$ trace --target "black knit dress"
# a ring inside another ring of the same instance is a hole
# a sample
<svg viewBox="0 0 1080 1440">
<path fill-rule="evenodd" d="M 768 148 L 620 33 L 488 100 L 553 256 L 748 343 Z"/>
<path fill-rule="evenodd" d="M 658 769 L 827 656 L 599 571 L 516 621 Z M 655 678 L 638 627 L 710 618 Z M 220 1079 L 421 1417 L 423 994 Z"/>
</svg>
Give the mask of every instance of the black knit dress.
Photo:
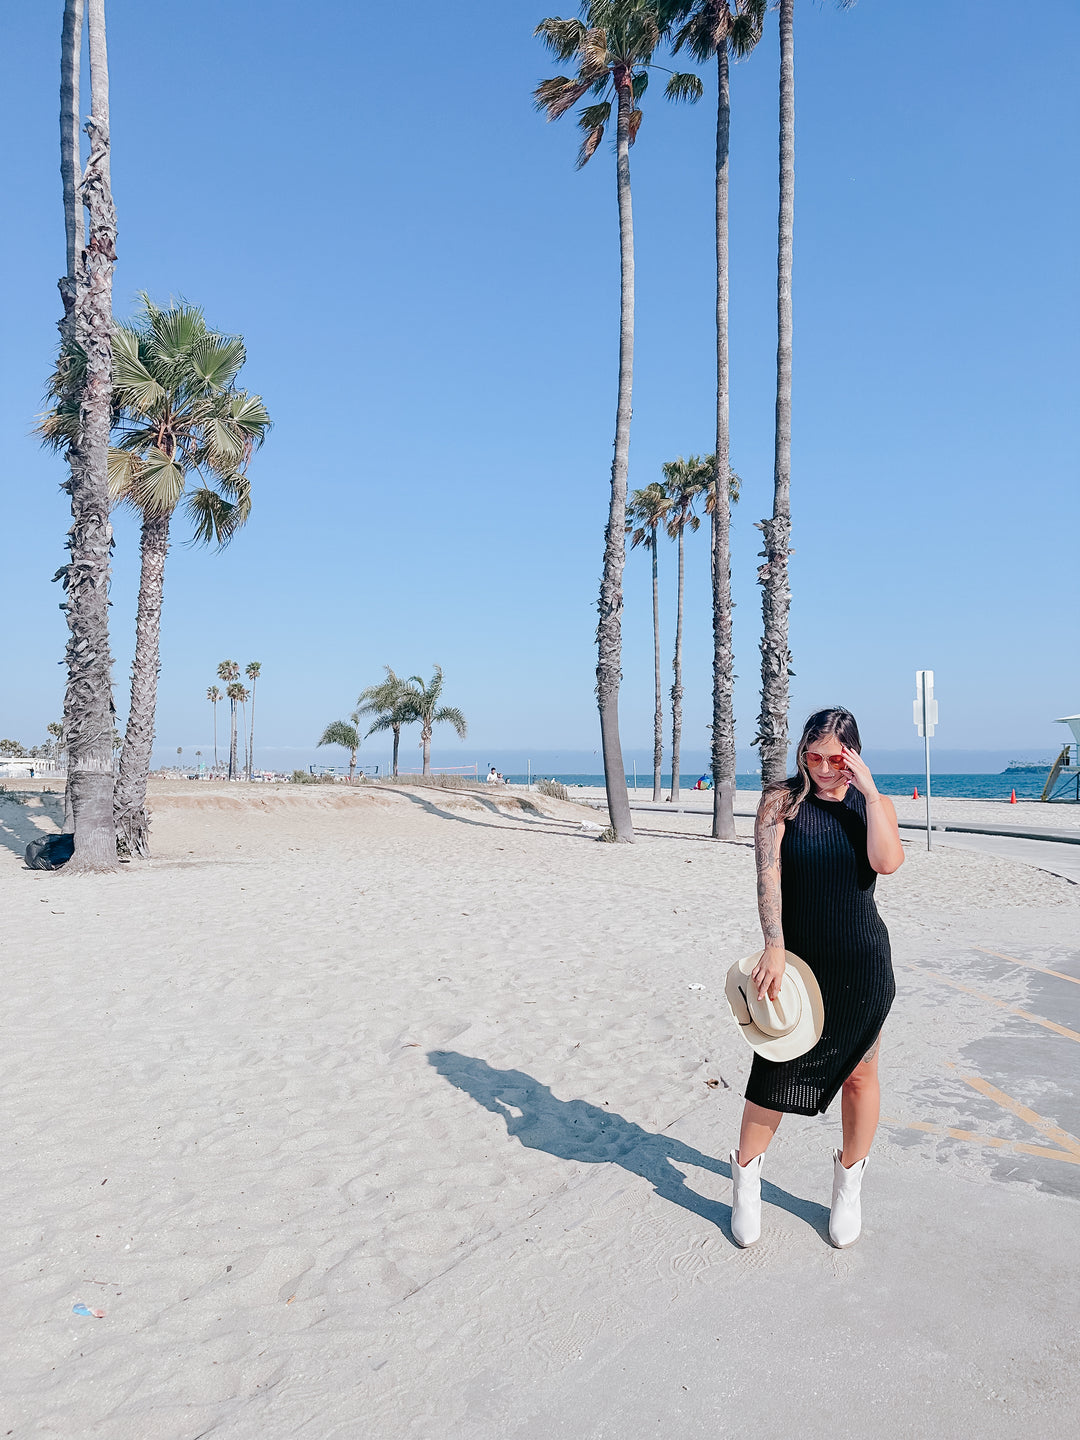
<svg viewBox="0 0 1080 1440">
<path fill-rule="evenodd" d="M 868 860 L 865 797 L 851 785 L 842 801 L 827 801 L 809 795 L 794 818 L 786 821 L 780 852 L 783 933 L 786 948 L 806 960 L 820 984 L 824 1011 L 823 1037 L 810 1051 L 794 1060 L 776 1063 L 755 1055 L 746 1092 L 747 1100 L 771 1110 L 808 1115 L 824 1112 L 878 1035 L 895 996 L 889 935 L 873 901 L 876 876 Z"/>
</svg>

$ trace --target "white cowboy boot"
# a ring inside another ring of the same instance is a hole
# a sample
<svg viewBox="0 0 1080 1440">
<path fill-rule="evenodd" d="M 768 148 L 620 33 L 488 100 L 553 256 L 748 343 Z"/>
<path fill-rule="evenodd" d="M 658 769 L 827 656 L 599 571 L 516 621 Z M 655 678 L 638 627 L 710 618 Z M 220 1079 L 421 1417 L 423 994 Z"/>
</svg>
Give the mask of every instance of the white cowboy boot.
<svg viewBox="0 0 1080 1440">
<path fill-rule="evenodd" d="M 861 1230 L 861 1208 L 860 1191 L 868 1157 L 846 1168 L 842 1163 L 842 1150 L 833 1150 L 834 1172 L 829 1230 L 831 1243 L 838 1248 L 844 1248 L 854 1243 L 859 1237 Z"/>
<path fill-rule="evenodd" d="M 757 1242 L 761 1232 L 761 1206 L 760 1179 L 764 1155 L 759 1155 L 743 1167 L 738 1164 L 737 1151 L 731 1150 L 729 1157 L 733 1187 L 731 1226 L 733 1238 L 740 1247 L 746 1248 Z"/>
</svg>

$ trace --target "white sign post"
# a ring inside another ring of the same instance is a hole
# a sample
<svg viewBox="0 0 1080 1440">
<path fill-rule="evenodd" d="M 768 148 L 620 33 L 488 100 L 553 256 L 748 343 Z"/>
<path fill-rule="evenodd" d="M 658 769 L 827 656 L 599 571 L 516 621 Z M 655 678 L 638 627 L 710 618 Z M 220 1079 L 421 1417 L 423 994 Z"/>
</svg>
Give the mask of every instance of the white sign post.
<svg viewBox="0 0 1080 1440">
<path fill-rule="evenodd" d="M 933 694 L 935 673 L 931 670 L 916 671 L 916 698 L 914 702 L 914 719 L 919 735 L 924 738 L 925 752 L 925 794 L 927 849 L 932 850 L 930 738 L 933 734 L 938 720 L 938 705 Z"/>
</svg>

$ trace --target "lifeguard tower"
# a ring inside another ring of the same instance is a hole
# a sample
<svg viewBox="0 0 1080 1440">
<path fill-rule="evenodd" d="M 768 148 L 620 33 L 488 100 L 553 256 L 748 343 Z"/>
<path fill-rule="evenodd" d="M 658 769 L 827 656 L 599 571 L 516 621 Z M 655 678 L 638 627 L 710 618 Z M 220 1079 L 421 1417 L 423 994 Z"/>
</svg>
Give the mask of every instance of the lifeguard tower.
<svg viewBox="0 0 1080 1440">
<path fill-rule="evenodd" d="M 1041 801 L 1061 800 L 1080 801 L 1080 714 L 1061 718 L 1053 722 L 1067 724 L 1073 732 L 1074 740 L 1065 744 L 1052 767 L 1041 796 Z"/>
</svg>

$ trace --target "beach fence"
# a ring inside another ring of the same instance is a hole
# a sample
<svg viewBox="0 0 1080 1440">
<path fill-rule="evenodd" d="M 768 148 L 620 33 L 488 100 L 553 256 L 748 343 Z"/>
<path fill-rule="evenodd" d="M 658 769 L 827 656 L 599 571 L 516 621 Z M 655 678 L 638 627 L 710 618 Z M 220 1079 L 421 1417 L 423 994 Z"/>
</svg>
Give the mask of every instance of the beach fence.
<svg viewBox="0 0 1080 1440">
<path fill-rule="evenodd" d="M 428 773 L 433 774 L 459 775 L 463 778 L 469 778 L 478 779 L 478 763 L 474 761 L 471 765 L 457 766 L 431 766 Z M 420 770 L 407 770 L 399 769 L 398 776 L 419 775 L 424 773 Z"/>
</svg>

